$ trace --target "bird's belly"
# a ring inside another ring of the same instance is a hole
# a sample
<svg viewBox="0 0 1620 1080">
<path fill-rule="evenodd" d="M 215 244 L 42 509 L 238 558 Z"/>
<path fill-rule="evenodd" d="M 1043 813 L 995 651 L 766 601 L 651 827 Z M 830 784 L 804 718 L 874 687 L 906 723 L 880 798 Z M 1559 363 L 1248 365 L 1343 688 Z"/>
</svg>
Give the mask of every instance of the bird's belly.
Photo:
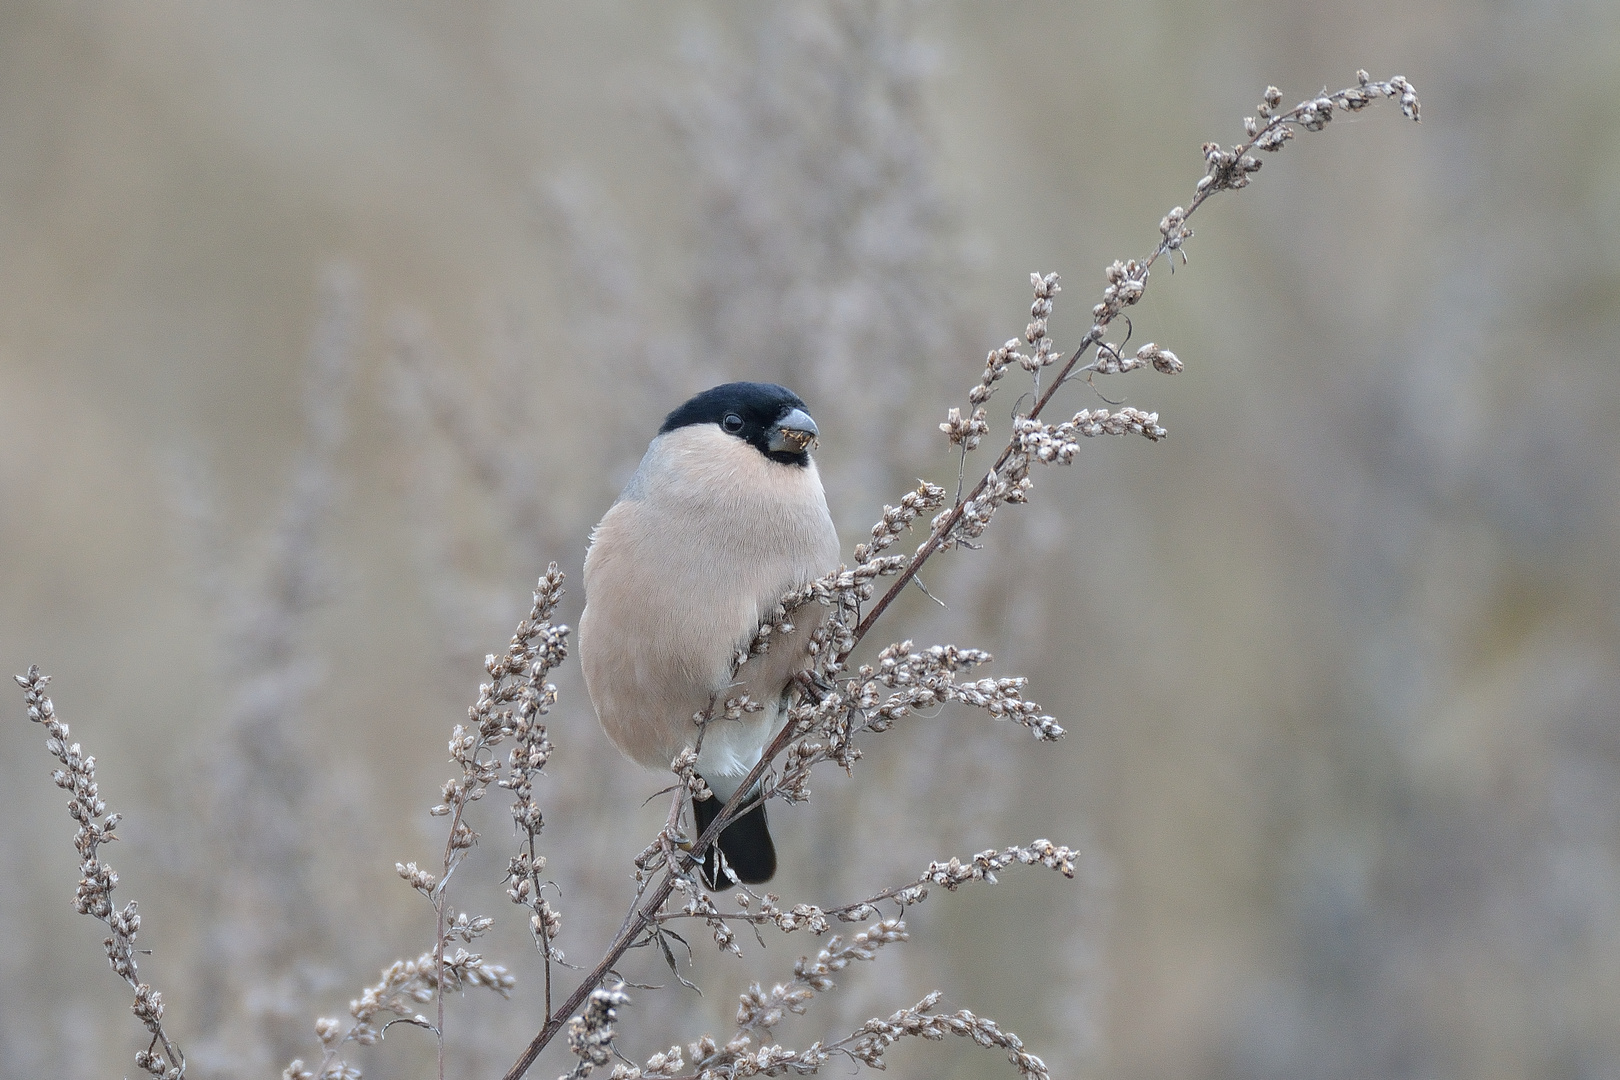
<svg viewBox="0 0 1620 1080">
<path fill-rule="evenodd" d="M 781 723 L 781 693 L 795 672 L 807 666 L 807 643 L 822 614 L 817 604 L 803 609 L 793 634 L 773 638 L 771 649 L 732 675 L 734 653 L 751 640 L 763 615 L 786 591 L 820 572 L 790 558 L 746 557 L 707 562 L 674 538 L 667 538 L 660 560 L 614 560 L 611 543 L 586 571 L 587 605 L 580 624 L 580 652 L 586 681 L 605 733 L 624 754 L 647 767 L 664 769 L 683 748 L 697 745 L 700 729 L 693 716 L 711 709 L 721 713 L 726 699 L 746 694 L 765 708 L 736 720 L 714 719 L 701 739 L 699 770 L 712 784 L 722 777 L 743 775 L 754 763 Z"/>
</svg>

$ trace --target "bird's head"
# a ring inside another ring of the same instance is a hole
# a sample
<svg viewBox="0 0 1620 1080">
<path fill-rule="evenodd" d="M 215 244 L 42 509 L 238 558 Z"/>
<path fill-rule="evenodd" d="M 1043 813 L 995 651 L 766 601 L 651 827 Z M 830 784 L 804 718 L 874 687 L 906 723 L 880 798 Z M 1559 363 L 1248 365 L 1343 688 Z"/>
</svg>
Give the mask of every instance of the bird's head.
<svg viewBox="0 0 1620 1080">
<path fill-rule="evenodd" d="M 809 461 L 809 450 L 816 444 L 819 432 L 804 403 L 796 394 L 782 386 L 765 383 L 739 382 L 720 385 L 696 395 L 668 415 L 660 429 L 660 435 L 695 425 L 715 425 L 723 432 L 753 446 L 768 459 L 787 465 L 806 466 Z"/>
</svg>

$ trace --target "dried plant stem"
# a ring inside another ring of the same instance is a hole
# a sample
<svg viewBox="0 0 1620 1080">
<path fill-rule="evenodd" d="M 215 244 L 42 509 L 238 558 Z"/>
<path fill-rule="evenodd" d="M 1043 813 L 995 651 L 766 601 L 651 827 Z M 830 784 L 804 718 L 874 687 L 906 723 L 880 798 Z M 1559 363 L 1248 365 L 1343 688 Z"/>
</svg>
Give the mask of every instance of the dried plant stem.
<svg viewBox="0 0 1620 1080">
<path fill-rule="evenodd" d="M 460 785 L 453 779 L 446 786 L 447 805 L 434 808 L 436 812 L 449 808 L 451 815 L 439 880 L 428 894 L 435 909 L 436 921 L 433 954 L 436 1014 L 434 1029 L 437 1053 L 439 1080 L 445 1080 L 445 1047 L 444 1036 L 445 996 L 443 992 L 445 971 L 446 921 L 449 882 L 466 851 L 470 849 L 477 836 L 462 822 L 467 805 L 483 793 L 471 772 Z M 481 730 L 475 744 L 462 757 L 463 762 L 478 765 L 485 738 Z M 452 747 L 456 748 L 459 740 L 452 740 Z M 501 674 L 491 671 L 498 679 Z"/>
<path fill-rule="evenodd" d="M 446 942 L 454 936 L 470 943 L 494 924 L 490 917 L 450 912 L 447 885 L 479 837 L 465 822 L 466 806 L 483 798 L 492 783 L 514 791 L 513 818 L 526 833 L 524 845 L 509 865 L 509 898 L 533 910 L 532 925 L 545 953 L 549 988 L 551 945 L 559 917 L 539 895 L 538 876 L 545 863 L 536 850 L 543 821 L 533 797 L 533 781 L 543 769 L 551 749 L 543 720 L 556 700 L 556 688 L 544 679 L 565 657 L 569 627 L 551 623 L 551 614 L 563 594 L 563 576 L 553 563 L 537 583 L 529 616 L 520 622 L 504 655 L 487 655 L 484 666 L 492 681 L 481 685 L 476 703 L 469 708 L 467 723 L 454 726 L 449 744 L 451 757 L 462 769 L 441 788 L 444 801 L 429 812 L 434 816 L 451 818 L 439 876 L 412 863 L 395 864 L 399 876 L 435 906 L 434 947 L 414 961 L 398 960 L 349 1007 L 355 1022 L 346 1028 L 336 1019 L 320 1018 L 315 1027 L 323 1047 L 323 1058 L 313 1071 L 296 1059 L 284 1073 L 285 1080 L 352 1080 L 361 1074 L 341 1058 L 345 1044 L 373 1045 L 387 1027 L 374 1022 L 381 1013 L 393 1013 L 403 1021 L 435 1032 L 441 1080 L 444 1067 L 444 991 L 483 985 L 506 997 L 516 981 L 502 965 L 485 963 L 481 955 L 458 948 L 454 956 L 446 956 Z M 504 779 L 495 748 L 509 738 L 513 742 Z M 436 1022 L 414 1012 L 416 1003 L 436 1000 Z"/>
<path fill-rule="evenodd" d="M 318 1018 L 313 1026 L 322 1046 L 322 1059 L 312 1068 L 297 1058 L 283 1071 L 283 1080 L 360 1080 L 361 1072 L 341 1057 L 346 1044 L 369 1046 L 376 1044 L 390 1025 L 401 1022 L 431 1030 L 432 1023 L 415 1009 L 445 990 L 454 991 L 483 986 L 507 998 L 516 981 L 502 966 L 484 963 L 481 955 L 460 948 L 440 963 L 431 949 L 410 960 L 399 959 L 383 969 L 377 982 L 364 988 L 360 996 L 350 1003 L 349 1011 L 354 1022 L 346 1026 L 336 1018 Z M 471 940 L 487 929 L 489 920 L 471 920 L 463 915 L 448 926 L 445 933 Z M 411 868 L 417 881 L 430 881 L 432 875 Z M 389 1013 L 397 1019 L 382 1020 Z"/>
<path fill-rule="evenodd" d="M 543 917 L 534 920 L 537 925 L 535 930 L 540 942 L 543 959 L 544 1004 L 547 1015 L 551 1013 L 553 988 L 552 983 L 552 933 L 548 920 Z M 531 866 L 543 865 L 543 857 L 538 855 L 536 837 L 531 834 L 527 841 L 527 852 Z M 533 870 L 528 879 L 538 896 L 540 889 L 540 883 L 538 879 L 538 870 Z"/>
<path fill-rule="evenodd" d="M 1178 207 L 1161 224 L 1162 239 L 1153 252 L 1137 264 L 1141 271 L 1132 279 L 1144 286 L 1122 304 L 1104 303 L 1094 313 L 1097 319 L 1047 388 L 1040 392 L 1026 419 L 1037 420 L 1063 386 L 1088 348 L 1102 342 L 1107 329 L 1125 305 L 1137 303 L 1143 293 L 1149 269 L 1162 255 L 1183 250 L 1184 241 L 1193 235 L 1182 224 L 1219 191 L 1239 189 L 1247 184 L 1247 173 L 1259 170 L 1260 161 L 1247 156 L 1257 146 L 1275 152 L 1292 134 L 1292 124 L 1303 123 L 1315 131 L 1332 115 L 1333 103 L 1346 102 L 1341 107 L 1354 112 L 1371 102 L 1370 91 L 1400 99 L 1404 113 L 1415 121 L 1419 118 L 1417 99 L 1409 82 L 1400 76 L 1383 83 L 1372 83 L 1364 72 L 1358 72 L 1359 87 L 1304 102 L 1285 113 L 1269 116 L 1262 127 L 1249 120 L 1251 138 L 1230 151 L 1221 151 L 1217 144 L 1205 144 L 1205 156 L 1210 170 L 1198 185 L 1190 205 L 1184 210 Z M 1016 438 L 1002 450 L 995 463 L 964 500 L 959 495 L 951 511 L 934 529 L 896 580 L 859 623 L 854 634 L 862 639 L 918 572 L 927 559 L 944 545 L 970 505 L 979 498 L 1018 450 Z M 1262 114 L 1275 107 L 1276 88 L 1268 88 Z"/>
<path fill-rule="evenodd" d="M 453 858 L 455 839 L 465 803 L 458 803 L 451 823 L 444 856 L 443 869 L 439 888 L 435 890 L 433 901 L 436 913 L 436 923 L 434 943 L 434 963 L 437 984 L 441 989 L 443 984 L 445 943 L 446 939 L 446 908 L 448 880 L 454 868 Z M 444 1080 L 445 1069 L 444 1022 L 445 1004 L 444 995 L 441 991 L 435 995 L 436 1003 L 435 1037 L 439 1080 Z"/>
<path fill-rule="evenodd" d="M 928 559 L 942 548 L 963 517 L 967 507 L 984 494 L 995 476 L 999 474 L 1017 450 L 1016 439 L 1004 447 L 990 471 L 981 479 L 964 500 L 959 495 L 953 507 L 934 527 L 926 541 L 921 545 L 891 586 L 873 605 L 854 630 L 857 642 L 864 638 L 887 609 L 917 574 Z M 1102 340 L 1106 323 L 1099 323 L 1093 326 L 1048 388 L 1042 393 L 1026 417 L 1037 420 L 1088 347 Z"/>
<path fill-rule="evenodd" d="M 104 922 L 112 933 L 103 943 L 112 970 L 136 992 L 132 1010 L 152 1037 L 148 1047 L 135 1055 L 137 1067 L 157 1080 L 182 1080 L 186 1067 L 185 1057 L 161 1024 L 164 1006 L 161 994 L 138 978 L 135 941 L 141 922 L 136 901 L 131 901 L 121 909 L 114 908 L 112 896 L 119 875 L 98 856 L 98 846 L 115 840 L 120 814 L 108 813 L 105 802 L 99 798 L 94 757 L 83 753 L 79 744 L 69 742 L 69 726 L 56 718 L 52 701 L 43 692 L 51 678 L 30 665 L 26 675 L 14 676 L 24 691 L 29 720 L 44 725 L 48 733 L 47 747 L 63 767 L 52 774 L 56 784 L 73 795 L 68 812 L 79 826 L 73 841 L 81 859 L 81 878 L 73 900 L 76 911 Z"/>
<path fill-rule="evenodd" d="M 468 805 L 482 798 L 490 784 L 499 779 L 500 763 L 493 748 L 509 736 L 518 742 L 511 761 L 513 772 L 537 772 L 549 748 L 539 718 L 548 711 L 556 691 L 543 677 L 564 658 L 567 627 L 553 626 L 549 616 L 562 595 L 562 576 L 553 563 L 537 585 L 529 617 L 520 625 L 505 656 L 488 655 L 484 666 L 493 681 L 481 687 L 478 702 L 469 711 L 469 726 L 456 725 L 450 744 L 452 756 L 461 766 L 463 773 L 444 784 L 444 803 L 432 809 L 435 816 L 450 816 L 440 878 L 424 891 L 436 909 L 434 953 L 437 1017 L 435 1028 L 440 1080 L 444 1077 L 444 983 L 449 881 L 477 840 L 477 835 L 464 821 Z M 533 848 L 539 827 L 537 810 L 528 831 L 529 872 L 535 873 L 537 854 Z M 549 980 L 550 934 L 544 916 L 536 914 Z M 537 735 L 539 761 L 531 765 L 525 754 L 527 745 Z M 519 791 L 519 806 L 528 792 Z M 544 907 L 536 895 L 536 906 Z"/>
<path fill-rule="evenodd" d="M 844 1039 L 815 1042 L 799 1051 L 763 1039 L 788 1013 L 803 1014 L 816 993 L 834 988 L 831 976 L 854 960 L 872 960 L 882 945 L 907 939 L 903 921 L 889 920 L 871 927 L 847 943 L 835 936 L 814 960 L 801 956 L 791 983 L 776 985 L 769 993 L 756 983 L 740 999 L 737 1034 L 723 1046 L 707 1036 L 689 1045 L 695 1071 L 676 1075 L 685 1063 L 679 1044 L 649 1059 L 645 1068 L 626 1070 L 627 1076 L 663 1080 L 741 1080 L 758 1075 L 814 1074 L 836 1054 L 878 1070 L 886 1069 L 883 1052 L 904 1037 L 938 1040 L 952 1034 L 973 1039 L 980 1046 L 1002 1048 L 1025 1080 L 1051 1080 L 1045 1061 L 1027 1052 L 1021 1039 L 992 1020 L 963 1009 L 949 1015 L 933 1012 L 944 996 L 937 989 L 912 1006 L 898 1010 L 887 1018 L 871 1018 Z M 761 1037 L 756 1049 L 751 1032 Z"/>
<path fill-rule="evenodd" d="M 653 917 L 654 922 L 661 923 L 690 918 L 742 922 L 756 925 L 773 924 L 785 932 L 806 928 L 817 934 L 827 931 L 829 918 L 845 922 L 861 921 L 873 917 L 877 903 L 894 900 L 903 910 L 927 899 L 929 886 L 940 886 L 951 892 L 970 882 L 997 883 L 996 872 L 1012 865 L 1042 865 L 1073 879 L 1078 852 L 1066 846 L 1058 846 L 1045 839 L 1038 839 L 1028 846 L 1012 846 L 1000 851 L 993 849 L 981 852 L 964 861 L 954 857 L 944 862 L 935 861 L 914 881 L 887 889 L 852 903 L 824 909 L 809 905 L 799 905 L 789 910 L 777 909 L 769 896 L 760 910 L 720 913 L 700 911 L 677 911 L 661 912 Z"/>
<path fill-rule="evenodd" d="M 652 892 L 639 906 L 598 963 L 559 1008 L 554 1011 L 505 1076 L 503 1080 L 520 1080 L 543 1050 L 611 971 L 635 941 L 654 921 L 654 917 L 673 891 L 676 879 L 674 874 L 666 872 Z M 752 785 L 758 782 L 770 760 L 784 749 L 791 740 L 791 728 L 786 728 L 767 749 L 764 756 L 720 814 L 703 832 L 685 855 L 693 868 L 699 865 L 703 854 L 727 824 L 737 816 L 736 811 L 748 801 Z"/>
</svg>

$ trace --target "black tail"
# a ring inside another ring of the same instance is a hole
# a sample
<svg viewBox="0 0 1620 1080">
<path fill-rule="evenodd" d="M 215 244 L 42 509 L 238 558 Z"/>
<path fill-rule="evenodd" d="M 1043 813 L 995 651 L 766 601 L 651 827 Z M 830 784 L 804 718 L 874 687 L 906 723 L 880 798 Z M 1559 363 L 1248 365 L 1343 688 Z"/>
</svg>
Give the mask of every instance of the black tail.
<svg viewBox="0 0 1620 1080">
<path fill-rule="evenodd" d="M 734 821 L 720 834 L 717 845 L 711 846 L 705 854 L 702 875 L 707 886 L 713 890 L 728 888 L 738 880 L 749 885 L 769 881 L 776 871 L 776 855 L 767 825 L 765 806 L 762 801 Z M 693 806 L 696 829 L 700 835 L 718 815 L 723 806 L 723 800 L 713 797 L 704 801 L 694 801 Z M 729 873 L 720 864 L 719 856 L 723 852 Z"/>
</svg>

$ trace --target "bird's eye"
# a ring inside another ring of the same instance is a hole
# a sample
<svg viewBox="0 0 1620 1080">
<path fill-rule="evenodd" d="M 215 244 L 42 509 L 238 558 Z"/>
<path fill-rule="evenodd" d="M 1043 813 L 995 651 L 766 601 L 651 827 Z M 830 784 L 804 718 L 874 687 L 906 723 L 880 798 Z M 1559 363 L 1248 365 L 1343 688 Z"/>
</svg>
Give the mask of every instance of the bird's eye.
<svg viewBox="0 0 1620 1080">
<path fill-rule="evenodd" d="M 744 427 L 744 421 L 737 413 L 727 413 L 722 421 L 722 426 L 725 431 L 729 433 L 737 433 Z"/>
</svg>

